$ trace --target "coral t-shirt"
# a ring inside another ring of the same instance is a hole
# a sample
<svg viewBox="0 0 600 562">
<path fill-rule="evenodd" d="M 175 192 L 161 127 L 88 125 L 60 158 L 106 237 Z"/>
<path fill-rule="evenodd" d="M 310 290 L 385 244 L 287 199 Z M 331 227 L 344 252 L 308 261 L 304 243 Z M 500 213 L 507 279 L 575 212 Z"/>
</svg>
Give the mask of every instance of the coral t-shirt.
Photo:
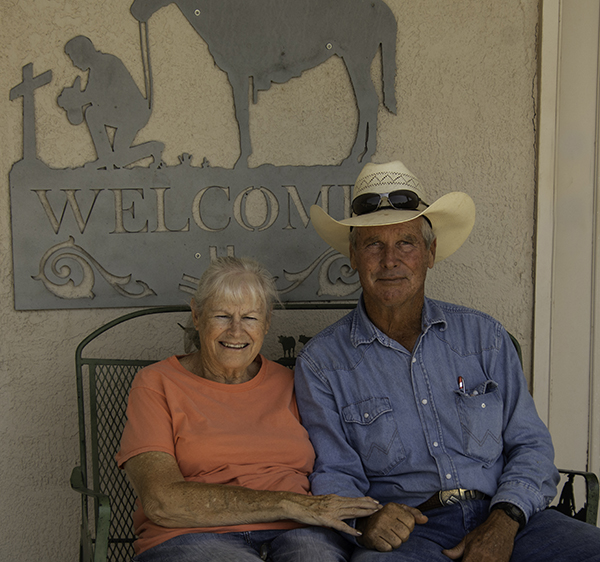
<svg viewBox="0 0 600 562">
<path fill-rule="evenodd" d="M 127 420 L 116 459 L 120 468 L 132 457 L 145 452 L 156 451 L 168 453 L 175 458 L 186 481 L 241 486 L 257 490 L 288 491 L 309 494 L 308 475 L 312 472 L 315 455 L 306 430 L 301 426 L 294 393 L 292 371 L 262 357 L 262 365 L 257 375 L 245 383 L 229 385 L 207 380 L 187 371 L 181 364 L 178 357 L 174 356 L 166 360 L 146 367 L 138 373 L 131 388 L 127 411 Z M 136 536 L 135 551 L 139 553 L 178 535 L 194 532 L 224 533 L 266 529 L 288 529 L 302 526 L 292 521 L 202 528 L 167 528 L 154 524 L 146 517 L 138 499 L 133 519 Z"/>
</svg>

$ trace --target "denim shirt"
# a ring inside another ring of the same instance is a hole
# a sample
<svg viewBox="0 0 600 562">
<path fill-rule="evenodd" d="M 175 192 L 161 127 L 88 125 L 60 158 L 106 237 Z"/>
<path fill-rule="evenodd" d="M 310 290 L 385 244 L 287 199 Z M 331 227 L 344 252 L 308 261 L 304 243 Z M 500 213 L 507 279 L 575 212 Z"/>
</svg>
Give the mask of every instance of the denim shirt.
<svg viewBox="0 0 600 562">
<path fill-rule="evenodd" d="M 492 503 L 507 502 L 517 505 L 527 517 L 547 507 L 555 494 L 559 476 L 553 463 L 554 452 L 549 432 L 538 416 L 526 383 L 514 345 L 501 324 L 484 313 L 456 305 L 425 299 L 422 317 L 422 331 L 412 353 L 377 329 L 369 319 L 362 300 L 355 310 L 310 340 L 298 355 L 295 373 L 296 394 L 303 424 L 307 429 L 317 454 L 311 485 L 313 494 L 335 494 L 354 497 L 368 495 L 383 503 L 394 502 L 417 506 L 438 491 L 457 488 L 478 490 L 492 497 Z"/>
</svg>

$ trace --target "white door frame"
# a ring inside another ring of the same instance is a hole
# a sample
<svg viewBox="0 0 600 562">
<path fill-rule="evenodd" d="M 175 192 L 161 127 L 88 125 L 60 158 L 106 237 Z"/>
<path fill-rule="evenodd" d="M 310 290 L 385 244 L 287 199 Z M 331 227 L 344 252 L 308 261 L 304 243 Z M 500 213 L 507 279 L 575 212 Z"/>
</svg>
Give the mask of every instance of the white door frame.
<svg viewBox="0 0 600 562">
<path fill-rule="evenodd" d="M 543 0 L 541 23 L 540 124 L 539 135 L 537 235 L 533 361 L 533 395 L 540 415 L 549 427 L 555 445 L 557 466 L 600 471 L 600 329 L 593 330 L 600 320 L 600 215 L 598 201 L 599 91 L 600 0 Z"/>
</svg>

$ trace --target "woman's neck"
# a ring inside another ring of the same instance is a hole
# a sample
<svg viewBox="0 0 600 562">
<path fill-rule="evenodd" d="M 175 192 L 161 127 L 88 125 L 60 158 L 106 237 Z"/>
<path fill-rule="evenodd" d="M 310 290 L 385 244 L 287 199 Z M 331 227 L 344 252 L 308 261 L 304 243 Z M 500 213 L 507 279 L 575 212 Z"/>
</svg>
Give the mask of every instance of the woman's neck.
<svg viewBox="0 0 600 562">
<path fill-rule="evenodd" d="M 180 362 L 184 368 L 195 375 L 205 379 L 224 384 L 240 384 L 253 379 L 259 373 L 262 361 L 259 355 L 251 364 L 241 371 L 235 370 L 230 371 L 222 368 L 214 368 L 207 364 L 203 361 L 201 351 L 198 351 L 194 353 L 181 358 Z"/>
</svg>

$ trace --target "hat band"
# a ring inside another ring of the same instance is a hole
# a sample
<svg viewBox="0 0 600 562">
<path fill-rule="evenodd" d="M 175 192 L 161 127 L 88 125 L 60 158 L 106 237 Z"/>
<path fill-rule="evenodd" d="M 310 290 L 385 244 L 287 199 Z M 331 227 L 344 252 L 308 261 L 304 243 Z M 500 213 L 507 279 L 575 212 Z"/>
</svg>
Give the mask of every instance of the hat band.
<svg viewBox="0 0 600 562">
<path fill-rule="evenodd" d="M 390 207 L 397 210 L 416 210 L 421 202 L 427 206 L 419 197 L 416 193 L 410 190 L 396 190 L 388 193 L 368 193 L 362 194 L 355 198 L 352 203 L 352 207 L 353 213 L 357 216 L 377 211 L 381 206 L 385 198 Z"/>
</svg>

